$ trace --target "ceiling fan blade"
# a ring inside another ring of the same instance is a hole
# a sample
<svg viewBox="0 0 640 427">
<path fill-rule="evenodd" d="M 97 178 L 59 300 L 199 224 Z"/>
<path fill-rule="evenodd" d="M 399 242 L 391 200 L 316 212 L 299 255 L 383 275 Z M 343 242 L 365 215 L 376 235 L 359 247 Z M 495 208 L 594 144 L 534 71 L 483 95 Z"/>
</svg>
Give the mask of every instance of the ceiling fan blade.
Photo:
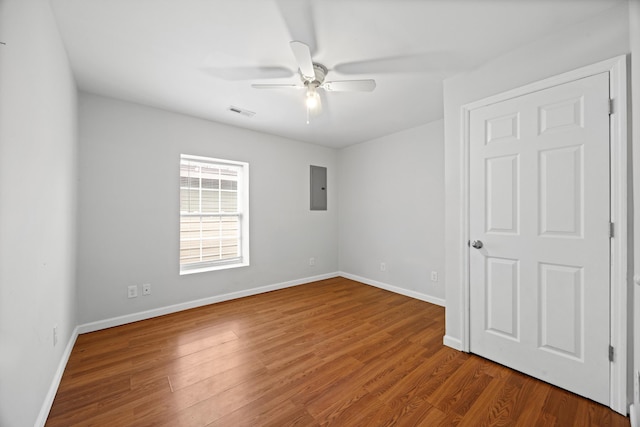
<svg viewBox="0 0 640 427">
<path fill-rule="evenodd" d="M 472 64 L 472 60 L 468 58 L 464 58 L 454 52 L 428 52 L 412 55 L 403 55 L 337 64 L 333 69 L 339 73 L 348 74 L 395 73 L 446 73 L 457 72 L 469 68 Z"/>
<path fill-rule="evenodd" d="M 290 40 L 304 40 L 309 47 L 311 53 L 315 52 L 317 48 L 316 43 L 316 29 L 314 15 L 314 8 L 312 4 L 312 0 L 274 0 L 289 31 Z"/>
<path fill-rule="evenodd" d="M 203 71 L 216 77 L 225 80 L 233 81 L 262 79 L 279 78 L 284 78 L 291 77 L 293 74 L 291 70 L 283 67 L 274 67 L 270 66 L 268 67 L 208 67 L 203 69 Z"/>
<path fill-rule="evenodd" d="M 370 92 L 374 90 L 376 86 L 375 80 L 371 79 L 367 79 L 365 80 L 357 80 L 335 81 L 326 82 L 321 85 L 322 88 L 328 91 L 349 91 Z"/>
<path fill-rule="evenodd" d="M 291 41 L 290 44 L 292 51 L 297 62 L 299 68 L 305 80 L 311 81 L 315 79 L 315 73 L 312 60 L 309 46 L 302 42 L 298 41 Z"/>
<path fill-rule="evenodd" d="M 280 89 L 284 88 L 288 89 L 290 88 L 297 89 L 301 89 L 305 87 L 299 85 L 293 84 L 253 84 L 251 85 L 253 88 L 260 89 Z"/>
</svg>

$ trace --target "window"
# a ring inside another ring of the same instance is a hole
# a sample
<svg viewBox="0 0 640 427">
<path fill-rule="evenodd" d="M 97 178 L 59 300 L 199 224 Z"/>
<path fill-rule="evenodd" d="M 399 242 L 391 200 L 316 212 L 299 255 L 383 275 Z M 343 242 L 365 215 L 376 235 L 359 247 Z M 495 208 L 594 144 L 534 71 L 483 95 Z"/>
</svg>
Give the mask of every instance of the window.
<svg viewBox="0 0 640 427">
<path fill-rule="evenodd" d="M 185 155 L 181 155 L 180 166 L 180 252 L 179 258 L 180 274 L 184 274 L 249 265 L 248 198 L 248 163 Z"/>
</svg>

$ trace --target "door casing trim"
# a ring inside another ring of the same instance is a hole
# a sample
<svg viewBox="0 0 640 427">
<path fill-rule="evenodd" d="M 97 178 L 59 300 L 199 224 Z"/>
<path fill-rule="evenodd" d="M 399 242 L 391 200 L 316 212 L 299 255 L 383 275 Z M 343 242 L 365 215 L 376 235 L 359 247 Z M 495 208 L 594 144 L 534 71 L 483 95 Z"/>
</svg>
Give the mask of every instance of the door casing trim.
<svg viewBox="0 0 640 427">
<path fill-rule="evenodd" d="M 469 169 L 470 115 L 471 111 L 485 106 L 605 72 L 609 73 L 610 91 L 610 98 L 614 100 L 613 109 L 610 119 L 610 217 L 615 226 L 615 235 L 610 241 L 610 343 L 615 349 L 614 359 L 610 364 L 610 408 L 626 416 L 628 407 L 627 386 L 627 327 L 628 323 L 627 292 L 629 281 L 627 253 L 628 235 L 627 213 L 628 183 L 628 151 L 629 147 L 627 131 L 627 58 L 623 55 L 552 77 L 461 106 L 461 133 L 460 168 L 462 172 L 460 206 L 462 206 L 460 229 L 462 238 L 459 245 L 464 282 L 462 287 L 460 319 L 463 330 L 459 350 L 470 352 L 470 288 L 469 247 L 470 233 L 469 220 L 470 216 L 469 203 Z"/>
</svg>

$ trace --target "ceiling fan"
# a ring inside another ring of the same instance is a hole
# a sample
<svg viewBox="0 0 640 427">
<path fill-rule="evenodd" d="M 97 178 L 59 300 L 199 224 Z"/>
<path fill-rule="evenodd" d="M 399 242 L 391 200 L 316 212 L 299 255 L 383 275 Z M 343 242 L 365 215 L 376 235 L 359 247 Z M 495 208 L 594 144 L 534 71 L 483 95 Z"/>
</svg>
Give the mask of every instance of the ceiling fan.
<svg viewBox="0 0 640 427">
<path fill-rule="evenodd" d="M 323 65 L 312 61 L 311 52 L 308 45 L 299 41 L 291 41 L 290 46 L 298 65 L 302 85 L 296 84 L 252 84 L 252 88 L 263 89 L 286 88 L 302 88 L 306 89 L 305 105 L 307 110 L 307 124 L 311 114 L 319 114 L 321 111 L 321 101 L 317 90 L 322 89 L 329 92 L 343 92 L 347 91 L 370 92 L 375 89 L 376 83 L 374 79 L 354 80 L 324 81 L 329 69 Z"/>
</svg>

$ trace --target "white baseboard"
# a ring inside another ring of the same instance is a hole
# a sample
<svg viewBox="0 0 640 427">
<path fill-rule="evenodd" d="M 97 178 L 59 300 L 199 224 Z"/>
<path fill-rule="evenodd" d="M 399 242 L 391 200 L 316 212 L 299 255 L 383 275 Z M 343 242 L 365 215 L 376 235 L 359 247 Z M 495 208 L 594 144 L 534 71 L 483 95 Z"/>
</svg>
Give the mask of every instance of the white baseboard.
<svg viewBox="0 0 640 427">
<path fill-rule="evenodd" d="M 78 330 L 79 334 L 87 333 L 148 319 L 189 309 L 240 298 L 300 285 L 326 279 L 337 277 L 340 273 L 335 272 L 269 285 L 205 298 L 172 305 L 102 320 L 79 325 Z"/>
<path fill-rule="evenodd" d="M 633 427 L 640 427 L 640 402 L 636 402 L 636 403 L 630 405 L 629 411 L 630 415 L 630 426 Z"/>
<path fill-rule="evenodd" d="M 461 340 L 457 338 L 454 338 L 448 335 L 445 335 L 443 339 L 443 345 L 444 345 L 459 351 L 464 351 Z"/>
<path fill-rule="evenodd" d="M 41 408 L 40 412 L 33 427 L 45 426 L 48 416 L 52 406 L 60 383 L 65 369 L 69 359 L 77 338 L 79 334 L 77 326 L 72 333 L 60 360 L 53 379 Z"/>
<path fill-rule="evenodd" d="M 444 299 L 402 288 L 392 285 L 344 272 L 339 272 L 337 275 L 350 279 L 399 294 L 441 306 L 445 306 L 445 301 Z"/>
</svg>

